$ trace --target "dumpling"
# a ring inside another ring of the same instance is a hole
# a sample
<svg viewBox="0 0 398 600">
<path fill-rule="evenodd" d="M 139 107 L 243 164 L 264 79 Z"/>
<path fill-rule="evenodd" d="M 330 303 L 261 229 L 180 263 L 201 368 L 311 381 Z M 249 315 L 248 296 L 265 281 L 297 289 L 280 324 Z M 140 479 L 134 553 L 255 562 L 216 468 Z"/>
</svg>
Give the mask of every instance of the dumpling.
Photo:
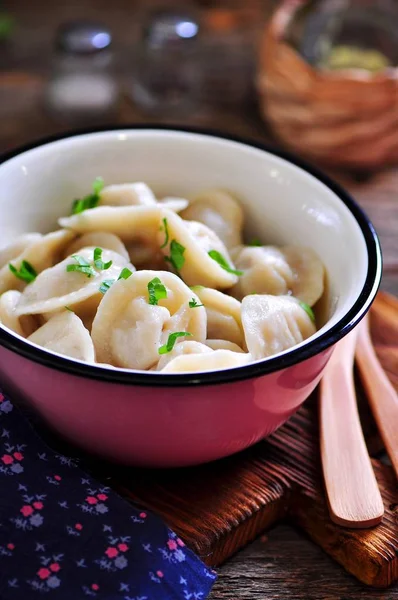
<svg viewBox="0 0 398 600">
<path fill-rule="evenodd" d="M 193 289 L 206 309 L 207 317 L 207 334 L 208 338 L 228 340 L 244 348 L 244 335 L 241 320 L 241 303 L 234 298 L 217 290 L 212 289 L 194 285 Z"/>
<path fill-rule="evenodd" d="M 314 250 L 308 247 L 294 246 L 283 246 L 283 252 L 287 261 L 294 273 L 294 280 L 291 291 L 294 296 L 311 307 L 320 299 L 324 292 L 325 278 L 325 270 L 323 264 Z"/>
<path fill-rule="evenodd" d="M 155 239 L 161 223 L 160 218 L 161 210 L 158 205 L 152 206 L 101 206 L 83 211 L 83 212 L 59 219 L 59 223 L 64 227 L 78 233 L 99 232 L 97 231 L 112 233 L 116 235 L 124 242 L 146 239 L 150 241 Z"/>
<path fill-rule="evenodd" d="M 177 356 L 185 355 L 209 353 L 213 351 L 208 345 L 206 340 L 206 345 L 200 342 L 194 341 L 183 341 L 177 344 L 176 344 L 172 351 L 167 354 L 162 355 L 156 367 L 156 370 L 161 370 L 173 359 Z"/>
<path fill-rule="evenodd" d="M 100 205 L 113 206 L 156 206 L 157 200 L 154 194 L 147 184 L 140 182 L 116 184 L 104 187 L 100 194 Z M 164 198 L 161 202 L 162 205 L 177 212 L 181 211 L 188 206 L 188 201 L 181 198 L 173 198 Z"/>
<path fill-rule="evenodd" d="M 238 249 L 233 253 L 237 269 L 244 272 L 230 293 L 240 299 L 250 294 L 292 295 L 311 306 L 322 296 L 324 288 L 324 266 L 314 251 L 306 247 L 292 246 L 286 246 L 279 248 L 271 246 L 264 246 L 260 247 L 245 247 Z"/>
<path fill-rule="evenodd" d="M 71 231 L 59 230 L 40 237 L 35 241 L 26 247 L 24 251 L 11 261 L 12 266 L 19 270 L 23 261 L 29 262 L 35 270 L 37 274 L 50 267 L 57 262 L 65 246 L 73 240 L 74 235 Z M 0 294 L 8 290 L 12 289 L 23 290 L 27 283 L 14 275 L 10 270 L 7 263 L 0 270 Z"/>
<path fill-rule="evenodd" d="M 30 233 L 26 234 L 23 234 L 17 238 L 12 242 L 8 245 L 0 249 L 0 268 L 1 268 L 17 257 L 27 248 L 37 241 L 42 238 L 42 235 L 38 233 Z"/>
<path fill-rule="evenodd" d="M 109 363 L 119 367 L 135 369 L 150 369 L 160 360 L 159 347 L 168 344 L 172 333 L 189 333 L 189 340 L 204 343 L 206 338 L 206 310 L 202 307 L 191 308 L 188 303 L 194 299 L 200 304 L 199 298 L 175 275 L 166 271 L 138 271 L 126 280 L 117 281 L 104 296 L 93 322 L 92 336 L 98 360 L 103 363 Z M 166 289 L 156 303 L 150 304 L 149 284 L 155 279 Z M 186 338 L 182 334 L 175 342 Z"/>
<path fill-rule="evenodd" d="M 291 296 L 251 295 L 245 297 L 242 302 L 242 321 L 247 347 L 254 361 L 256 360 L 273 355 L 288 349 L 305 340 L 316 332 L 315 324 L 297 299 Z"/>
<path fill-rule="evenodd" d="M 235 247 L 242 244 L 243 210 L 239 204 L 229 192 L 222 190 L 216 189 L 203 192 L 190 200 L 189 206 L 181 213 L 181 217 L 186 220 L 197 221 L 202 223 L 214 231 L 228 249 Z"/>
<path fill-rule="evenodd" d="M 252 359 L 251 355 L 246 353 L 233 352 L 229 350 L 216 350 L 210 353 L 192 354 L 185 354 L 178 356 L 173 359 L 162 369 L 161 373 L 201 372 L 222 370 L 247 365 Z"/>
<path fill-rule="evenodd" d="M 230 351 L 243 353 L 245 351 L 241 347 L 231 341 L 219 339 L 206 339 L 206 345 L 213 350 L 230 350 Z"/>
<path fill-rule="evenodd" d="M 33 333 L 37 329 L 38 324 L 34 316 L 28 315 L 18 317 L 15 313 L 15 308 L 19 301 L 21 296 L 21 292 L 14 290 L 10 290 L 0 295 L 0 323 L 13 331 L 23 337 L 27 337 Z"/>
<path fill-rule="evenodd" d="M 80 360 L 93 363 L 95 359 L 94 347 L 89 333 L 79 318 L 73 312 L 65 311 L 56 315 L 31 335 L 28 337 L 28 341 L 32 342 L 48 350 Z"/>
<path fill-rule="evenodd" d="M 233 286 L 238 280 L 233 263 L 225 246 L 215 233 L 203 224 L 193 221 L 185 221 L 176 214 L 164 208 L 161 213 L 161 218 L 163 225 L 162 230 L 157 232 L 158 242 L 169 263 L 181 276 L 188 285 L 202 285 L 208 287 L 223 289 Z M 219 258 L 219 262 L 209 256 L 209 252 L 215 253 Z M 218 263 L 223 262 L 224 268 Z"/>
<path fill-rule="evenodd" d="M 122 256 L 128 261 L 129 260 L 129 255 L 125 246 L 117 236 L 111 233 L 98 231 L 81 235 L 68 246 L 63 254 L 63 258 L 79 252 L 82 248 L 89 247 L 97 247 L 114 251 Z"/>
<path fill-rule="evenodd" d="M 83 272 L 75 271 L 67 272 L 68 265 L 77 264 L 76 260 L 71 256 L 54 266 L 44 271 L 25 289 L 15 310 L 18 316 L 25 314 L 39 314 L 46 313 L 69 307 L 77 311 L 79 304 L 89 300 L 98 305 L 102 297 L 99 289 L 103 281 L 116 279 L 124 267 L 134 270 L 124 257 L 110 250 L 104 249 L 101 257 L 104 262 L 112 261 L 110 268 L 103 270 L 92 269 L 90 278 Z M 92 266 L 94 247 L 80 249 L 78 256 Z"/>
</svg>

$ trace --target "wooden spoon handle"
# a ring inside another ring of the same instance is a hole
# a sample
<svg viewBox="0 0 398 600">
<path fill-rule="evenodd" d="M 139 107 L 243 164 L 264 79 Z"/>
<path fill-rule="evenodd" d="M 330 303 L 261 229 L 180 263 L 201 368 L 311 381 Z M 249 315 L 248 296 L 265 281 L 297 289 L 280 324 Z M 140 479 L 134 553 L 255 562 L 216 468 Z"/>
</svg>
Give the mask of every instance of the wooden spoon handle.
<svg viewBox="0 0 398 600">
<path fill-rule="evenodd" d="M 375 420 L 396 474 L 398 477 L 398 396 L 380 363 L 375 352 L 370 336 L 368 318 L 365 318 L 359 327 L 358 340 L 356 351 L 356 358 L 361 377 Z"/>
<path fill-rule="evenodd" d="M 320 428 L 321 454 L 324 478 L 328 499 L 331 519 L 337 524 L 353 528 L 366 528 L 380 523 L 384 513 L 383 503 L 367 450 L 361 427 L 357 406 L 353 374 L 353 366 L 357 333 L 355 329 L 337 344 L 321 381 L 320 390 Z"/>
</svg>

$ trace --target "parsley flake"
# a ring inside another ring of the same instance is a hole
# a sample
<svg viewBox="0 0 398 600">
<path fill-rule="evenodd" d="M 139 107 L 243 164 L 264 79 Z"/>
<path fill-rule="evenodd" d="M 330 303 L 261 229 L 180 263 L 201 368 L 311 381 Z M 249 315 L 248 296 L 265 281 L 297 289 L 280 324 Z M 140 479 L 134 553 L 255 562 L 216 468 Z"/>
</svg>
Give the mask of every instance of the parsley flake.
<svg viewBox="0 0 398 600">
<path fill-rule="evenodd" d="M 127 279 L 133 274 L 131 270 L 129 268 L 125 267 L 126 268 L 123 268 L 119 275 L 118 280 L 123 279 Z"/>
<path fill-rule="evenodd" d="M 172 351 L 176 342 L 177 338 L 182 337 L 192 336 L 192 334 L 188 332 L 175 332 L 171 334 L 170 334 L 166 344 L 159 347 L 158 351 L 159 355 L 166 354 Z"/>
<path fill-rule="evenodd" d="M 33 282 L 37 278 L 37 273 L 34 267 L 27 261 L 23 260 L 18 270 L 13 264 L 9 263 L 9 270 L 19 279 L 27 283 Z"/>
<path fill-rule="evenodd" d="M 89 278 L 96 275 L 96 273 L 90 264 L 82 257 L 78 255 L 72 255 L 72 257 L 76 262 L 78 264 L 71 264 L 67 265 L 66 270 L 68 272 L 79 272 L 85 275 Z"/>
<path fill-rule="evenodd" d="M 160 229 L 165 232 L 165 239 L 164 243 L 159 247 L 162 248 L 163 248 L 167 246 L 169 240 L 169 236 L 167 219 L 165 218 L 162 219 L 163 225 Z"/>
<path fill-rule="evenodd" d="M 197 302 L 195 298 L 192 298 L 190 302 L 189 300 L 189 306 L 190 308 L 203 307 L 204 305 Z"/>
<path fill-rule="evenodd" d="M 170 245 L 170 256 L 165 257 L 165 260 L 170 263 L 174 267 L 176 271 L 179 271 L 183 266 L 185 262 L 185 257 L 183 256 L 185 251 L 185 247 L 180 244 L 173 238 Z"/>
<path fill-rule="evenodd" d="M 115 279 L 111 279 L 107 280 L 104 280 L 101 284 L 99 288 L 99 291 L 103 294 L 104 294 L 108 291 L 115 281 Z"/>
<path fill-rule="evenodd" d="M 110 268 L 112 264 L 113 261 L 111 260 L 106 263 L 105 264 L 102 260 L 102 254 L 103 250 L 102 249 L 98 247 L 94 249 L 94 263 L 95 267 L 99 270 L 106 270 Z"/>
<path fill-rule="evenodd" d="M 72 215 L 79 214 L 88 209 L 95 208 L 99 203 L 100 198 L 100 194 L 104 186 L 104 182 L 101 177 L 97 177 L 92 184 L 92 188 L 93 192 L 81 199 L 77 199 L 73 201 L 72 208 Z"/>
<path fill-rule="evenodd" d="M 219 264 L 219 266 L 229 273 L 239 276 L 243 275 L 243 271 L 236 270 L 231 268 L 224 256 L 219 252 L 216 250 L 211 250 L 207 253 L 213 260 Z"/>
<path fill-rule="evenodd" d="M 248 244 L 249 246 L 258 247 L 262 246 L 262 245 L 261 241 L 257 238 L 253 238 Z"/>
<path fill-rule="evenodd" d="M 312 309 L 307 303 L 300 301 L 299 300 L 299 304 L 307 314 L 313 323 L 315 324 L 316 320 L 315 319 L 315 315 Z"/>
<path fill-rule="evenodd" d="M 158 277 L 156 277 L 150 281 L 147 286 L 149 297 L 149 305 L 158 305 L 158 301 L 161 299 L 167 298 L 167 290 Z"/>
<path fill-rule="evenodd" d="M 73 309 L 68 306 L 65 305 L 64 308 L 68 311 L 74 313 Z"/>
</svg>

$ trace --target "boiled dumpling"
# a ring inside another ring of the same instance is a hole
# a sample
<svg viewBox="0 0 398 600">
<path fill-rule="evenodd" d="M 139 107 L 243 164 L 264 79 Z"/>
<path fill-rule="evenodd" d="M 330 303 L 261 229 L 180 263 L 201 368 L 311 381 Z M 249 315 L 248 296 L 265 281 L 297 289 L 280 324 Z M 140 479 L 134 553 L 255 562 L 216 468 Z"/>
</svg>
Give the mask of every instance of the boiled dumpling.
<svg viewBox="0 0 398 600">
<path fill-rule="evenodd" d="M 230 350 L 230 351 L 243 353 L 244 351 L 240 346 L 230 341 L 221 339 L 206 339 L 206 345 L 213 350 Z"/>
<path fill-rule="evenodd" d="M 244 335 L 241 320 L 241 303 L 234 298 L 217 290 L 200 286 L 194 286 L 193 289 L 206 309 L 207 317 L 207 334 L 208 338 L 228 340 L 242 347 L 244 346 Z"/>
<path fill-rule="evenodd" d="M 102 283 L 107 280 L 117 279 L 121 271 L 125 267 L 134 270 L 124 257 L 110 250 L 104 249 L 101 256 L 104 262 L 113 261 L 109 269 L 103 270 L 92 269 L 92 273 L 89 278 L 84 272 L 75 271 L 67 272 L 68 265 L 77 264 L 76 260 L 71 256 L 54 266 L 42 272 L 24 291 L 16 308 L 16 315 L 46 313 L 62 309 L 66 306 L 75 310 L 78 305 L 91 299 L 97 306 L 102 297 L 99 289 Z M 94 247 L 79 250 L 79 256 L 92 266 L 93 262 Z"/>
<path fill-rule="evenodd" d="M 296 246 L 286 246 L 279 248 L 271 246 L 264 246 L 260 247 L 243 247 L 235 250 L 233 254 L 237 268 L 244 272 L 237 283 L 231 291 L 234 296 L 240 299 L 249 294 L 263 294 L 282 295 L 291 294 L 312 307 L 321 296 L 324 288 L 324 267 L 315 252 L 309 248 Z"/>
<path fill-rule="evenodd" d="M 27 248 L 37 241 L 42 238 L 42 235 L 38 233 L 27 233 L 20 236 L 8 245 L 0 249 L 0 268 L 1 268 L 17 257 Z"/>
<path fill-rule="evenodd" d="M 176 214 L 168 210 L 164 209 L 161 214 L 163 226 L 161 231 L 157 232 L 159 244 L 173 269 L 178 272 L 188 285 L 200 285 L 222 289 L 233 286 L 238 280 L 237 275 L 233 272 L 235 268 L 225 246 L 215 233 L 203 224 L 193 221 L 185 221 Z M 225 269 L 217 261 L 210 257 L 209 252 L 216 253 L 224 263 Z"/>
<path fill-rule="evenodd" d="M 185 355 L 209 353 L 213 351 L 206 340 L 206 345 L 200 342 L 194 341 L 182 341 L 176 344 L 172 351 L 167 354 L 162 355 L 156 367 L 156 370 L 161 370 L 173 359 L 177 356 Z"/>
<path fill-rule="evenodd" d="M 125 246 L 117 236 L 108 232 L 102 232 L 95 232 L 84 234 L 75 240 L 68 246 L 63 254 L 63 258 L 78 253 L 82 248 L 89 247 L 98 247 L 104 249 L 111 250 L 121 255 L 128 261 L 129 259 L 129 255 Z"/>
<path fill-rule="evenodd" d="M 73 312 L 65 311 L 56 315 L 31 335 L 28 338 L 28 340 L 48 350 L 80 360 L 93 363 L 95 359 L 94 347 L 89 333 L 79 318 Z"/>
<path fill-rule="evenodd" d="M 237 352 L 233 352 L 229 350 L 216 350 L 209 353 L 193 354 L 185 354 L 178 356 L 173 359 L 162 369 L 161 373 L 201 372 L 222 370 L 247 365 L 252 359 L 251 354 Z"/>
<path fill-rule="evenodd" d="M 117 281 L 105 295 L 99 307 L 92 326 L 92 337 L 99 361 L 121 367 L 135 369 L 151 369 L 160 359 L 159 348 L 168 342 L 170 334 L 178 332 L 190 334 L 189 338 L 193 341 L 204 342 L 206 338 L 206 310 L 202 307 L 192 308 L 188 305 L 193 299 L 200 305 L 199 298 L 174 274 L 164 271 L 138 271 L 127 280 Z M 168 296 L 160 298 L 155 304 L 150 304 L 149 284 L 155 279 L 164 287 Z M 184 339 L 183 336 L 175 341 Z"/>
<path fill-rule="evenodd" d="M 229 192 L 222 190 L 215 189 L 204 192 L 194 197 L 190 202 L 188 207 L 181 213 L 181 217 L 188 220 L 201 222 L 214 231 L 228 249 L 238 246 L 242 243 L 243 211 L 240 205 Z"/>
<path fill-rule="evenodd" d="M 293 286 L 294 274 L 285 257 L 279 248 L 268 246 L 262 247 L 244 247 L 235 249 L 233 253 L 235 256 L 235 263 L 238 269 L 243 272 L 237 283 L 231 290 L 231 294 L 240 299 L 250 294 L 261 294 L 286 295 Z"/>
<path fill-rule="evenodd" d="M 292 294 L 297 298 L 311 307 L 320 299 L 324 291 L 325 270 L 323 264 L 314 250 L 308 247 L 294 246 L 283 246 L 283 252 L 287 261 L 294 273 L 294 281 L 292 287 Z"/>
<path fill-rule="evenodd" d="M 57 262 L 65 246 L 73 240 L 74 235 L 71 231 L 59 230 L 39 237 L 34 242 L 27 246 L 23 252 L 11 261 L 12 266 L 19 270 L 23 261 L 29 262 L 37 274 L 48 268 Z M 0 294 L 8 290 L 12 289 L 23 290 L 27 283 L 15 276 L 10 270 L 8 263 L 0 269 Z"/>
<path fill-rule="evenodd" d="M 254 360 L 256 360 L 276 354 L 295 346 L 315 333 L 316 327 L 309 315 L 297 299 L 291 296 L 251 295 L 245 297 L 242 302 L 242 321 L 247 347 Z"/>
<path fill-rule="evenodd" d="M 0 295 L 0 323 L 13 331 L 23 337 L 27 337 L 33 333 L 37 328 L 38 324 L 34 316 L 28 315 L 18 317 L 15 313 L 15 308 L 20 300 L 21 294 L 19 291 L 14 290 L 10 290 Z"/>
<path fill-rule="evenodd" d="M 133 183 L 115 184 L 104 187 L 100 194 L 100 205 L 113 206 L 156 206 L 157 200 L 149 186 L 142 182 L 137 182 Z M 165 198 L 161 201 L 161 205 L 177 212 L 182 210 L 187 207 L 188 201 L 181 198 Z"/>
</svg>

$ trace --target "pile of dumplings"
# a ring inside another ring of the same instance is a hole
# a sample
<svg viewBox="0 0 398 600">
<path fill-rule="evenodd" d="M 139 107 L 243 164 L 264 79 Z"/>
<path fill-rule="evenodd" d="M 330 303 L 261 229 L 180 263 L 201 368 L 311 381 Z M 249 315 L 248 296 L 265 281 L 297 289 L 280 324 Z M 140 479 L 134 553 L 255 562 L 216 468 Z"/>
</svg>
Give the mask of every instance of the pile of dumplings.
<svg viewBox="0 0 398 600">
<path fill-rule="evenodd" d="M 312 308 L 324 293 L 324 266 L 313 249 L 297 246 L 266 246 L 257 241 L 245 245 L 242 236 L 244 216 L 240 204 L 228 191 L 209 190 L 189 199 L 168 197 L 159 200 L 144 182 L 104 186 L 100 179 L 95 181 L 92 194 L 73 202 L 70 216 L 59 218 L 59 230 L 43 235 L 36 233 L 24 234 L 0 251 L 0 323 L 28 341 L 52 352 L 97 365 L 123 369 L 169 373 L 214 371 L 246 365 L 289 349 L 315 333 L 316 325 Z"/>
</svg>

